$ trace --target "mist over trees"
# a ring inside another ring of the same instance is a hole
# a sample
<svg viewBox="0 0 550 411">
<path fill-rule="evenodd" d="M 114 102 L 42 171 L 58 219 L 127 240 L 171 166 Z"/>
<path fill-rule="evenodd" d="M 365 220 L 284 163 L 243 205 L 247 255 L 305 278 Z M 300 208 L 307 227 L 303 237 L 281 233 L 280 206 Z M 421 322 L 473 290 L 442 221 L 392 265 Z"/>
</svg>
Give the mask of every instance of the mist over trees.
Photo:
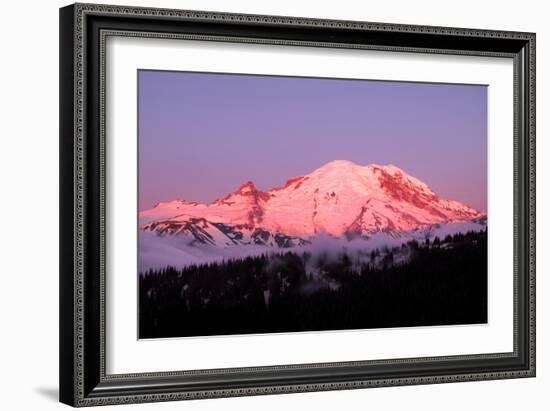
<svg viewBox="0 0 550 411">
<path fill-rule="evenodd" d="M 337 250 L 331 253 L 289 252 L 279 254 L 263 255 L 190 266 L 180 269 L 169 267 L 159 270 L 150 270 L 139 275 L 139 333 L 141 338 L 331 330 L 481 323 L 487 322 L 487 230 L 418 241 L 412 241 L 397 247 L 384 247 L 363 252 L 359 250 Z"/>
</svg>

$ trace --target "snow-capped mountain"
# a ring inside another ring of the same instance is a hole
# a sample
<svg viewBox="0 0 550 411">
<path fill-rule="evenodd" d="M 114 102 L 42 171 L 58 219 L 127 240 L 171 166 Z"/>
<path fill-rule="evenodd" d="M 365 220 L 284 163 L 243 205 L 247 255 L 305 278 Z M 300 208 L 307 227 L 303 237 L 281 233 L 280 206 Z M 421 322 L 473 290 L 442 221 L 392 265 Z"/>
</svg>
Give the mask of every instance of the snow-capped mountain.
<svg viewBox="0 0 550 411">
<path fill-rule="evenodd" d="M 326 234 L 336 237 L 369 237 L 380 232 L 396 234 L 420 229 L 440 224 L 469 221 L 484 216 L 480 212 L 457 201 L 439 198 L 427 185 L 393 165 L 380 166 L 375 164 L 360 166 L 349 161 L 337 160 L 326 164 L 309 174 L 291 179 L 283 186 L 264 192 L 257 189 L 252 182 L 248 182 L 226 197 L 207 204 L 178 200 L 160 203 L 153 208 L 140 213 L 141 229 L 163 236 L 172 235 L 188 237 L 190 244 L 200 243 L 224 247 L 246 244 L 279 246 L 283 248 L 307 244 L 315 235 Z"/>
<path fill-rule="evenodd" d="M 152 222 L 144 226 L 143 230 L 154 232 L 160 235 L 176 235 L 182 237 L 188 237 L 188 245 L 202 244 L 225 247 L 240 245 L 258 245 L 282 248 L 290 248 L 307 244 L 309 242 L 299 237 L 291 236 L 281 233 L 268 231 L 264 229 L 245 224 L 230 225 L 222 223 L 208 221 L 203 218 L 190 218 L 185 220 L 165 220 Z"/>
</svg>

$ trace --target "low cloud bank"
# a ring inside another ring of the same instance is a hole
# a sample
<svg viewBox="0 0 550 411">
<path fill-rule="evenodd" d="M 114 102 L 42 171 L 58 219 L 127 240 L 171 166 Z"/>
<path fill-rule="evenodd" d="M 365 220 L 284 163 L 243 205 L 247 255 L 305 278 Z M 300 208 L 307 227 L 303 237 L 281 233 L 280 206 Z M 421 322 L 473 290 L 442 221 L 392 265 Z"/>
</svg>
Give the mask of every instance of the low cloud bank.
<svg viewBox="0 0 550 411">
<path fill-rule="evenodd" d="M 422 242 L 427 239 L 432 240 L 436 237 L 442 239 L 446 236 L 469 231 L 480 231 L 487 227 L 483 224 L 474 222 L 458 222 L 439 225 L 403 233 L 392 233 L 380 232 L 367 237 L 360 237 L 349 239 L 344 237 L 336 238 L 327 234 L 321 234 L 310 240 L 312 244 L 290 248 L 267 247 L 263 245 L 241 245 L 222 248 L 204 244 L 190 242 L 188 238 L 168 235 L 160 236 L 152 232 L 140 231 L 139 244 L 139 262 L 140 272 L 172 266 L 177 268 L 181 268 L 191 265 L 202 264 L 265 254 L 270 255 L 291 252 L 298 254 L 309 253 L 307 268 L 316 273 L 316 267 L 341 261 L 345 254 L 353 266 L 368 263 L 375 263 L 391 249 L 395 249 L 412 240 Z M 408 257 L 408 250 L 402 250 L 395 255 L 394 262 L 405 261 Z M 372 253 L 375 249 L 381 252 L 373 259 Z M 271 260 L 271 264 L 277 264 L 277 258 Z"/>
</svg>

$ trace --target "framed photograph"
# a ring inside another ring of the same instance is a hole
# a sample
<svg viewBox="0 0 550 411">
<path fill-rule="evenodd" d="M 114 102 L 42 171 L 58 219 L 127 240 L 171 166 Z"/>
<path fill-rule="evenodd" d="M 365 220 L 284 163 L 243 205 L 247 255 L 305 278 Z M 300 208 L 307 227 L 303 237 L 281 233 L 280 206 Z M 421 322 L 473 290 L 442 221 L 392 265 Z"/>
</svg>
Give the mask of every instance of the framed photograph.
<svg viewBox="0 0 550 411">
<path fill-rule="evenodd" d="M 529 33 L 82 4 L 60 9 L 60 204 L 61 208 L 60 305 L 60 400 L 68 405 L 81 406 L 528 377 L 535 377 L 535 34 Z"/>
</svg>

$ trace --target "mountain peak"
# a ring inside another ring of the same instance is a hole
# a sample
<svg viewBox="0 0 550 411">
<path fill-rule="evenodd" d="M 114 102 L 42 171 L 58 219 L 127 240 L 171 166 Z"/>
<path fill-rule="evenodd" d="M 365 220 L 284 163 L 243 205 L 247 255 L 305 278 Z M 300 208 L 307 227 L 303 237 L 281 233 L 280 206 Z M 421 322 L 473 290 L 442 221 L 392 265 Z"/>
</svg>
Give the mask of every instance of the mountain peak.
<svg viewBox="0 0 550 411">
<path fill-rule="evenodd" d="M 260 201 L 267 201 L 269 198 L 269 194 L 258 190 L 252 181 L 248 181 L 243 184 L 234 192 L 225 197 L 222 201 L 233 199 L 232 201 L 239 197 L 244 197 L 246 200 L 246 202 L 251 202 L 256 204 Z"/>
<path fill-rule="evenodd" d="M 385 165 L 375 164 L 374 163 L 369 165 L 366 167 L 373 169 L 379 169 L 393 175 L 399 173 L 406 175 L 408 174 L 402 169 L 395 165 L 390 163 Z"/>
<path fill-rule="evenodd" d="M 366 235 L 385 230 L 399 232 L 426 226 L 453 221 L 465 221 L 481 216 L 479 212 L 457 201 L 441 199 L 422 181 L 410 175 L 394 164 L 381 164 L 359 165 L 349 160 L 333 160 L 306 175 L 288 180 L 285 185 L 266 192 L 258 190 L 252 181 L 247 181 L 235 191 L 224 198 L 208 204 L 173 202 L 166 206 L 142 212 L 140 216 L 150 218 L 168 217 L 178 221 L 187 221 L 191 218 L 203 218 L 211 222 L 234 226 L 241 225 L 305 238 L 322 232 L 337 236 L 350 232 L 360 232 Z"/>
<path fill-rule="evenodd" d="M 345 169 L 349 170 L 354 168 L 361 167 L 352 161 L 346 160 L 333 160 L 323 165 L 316 170 L 326 170 Z"/>
<path fill-rule="evenodd" d="M 409 175 L 402 169 L 395 165 L 391 163 L 385 165 L 373 163 L 363 166 L 356 163 L 352 161 L 346 160 L 333 160 L 323 165 L 313 172 L 325 172 L 340 171 L 349 173 L 352 172 L 361 172 L 365 170 L 368 170 L 376 172 L 377 170 L 385 172 L 391 175 L 401 174 L 405 176 Z"/>
<path fill-rule="evenodd" d="M 250 193 L 256 191 L 258 191 L 257 190 L 253 182 L 251 181 L 247 181 L 238 188 L 237 192 L 243 194 Z"/>
</svg>

